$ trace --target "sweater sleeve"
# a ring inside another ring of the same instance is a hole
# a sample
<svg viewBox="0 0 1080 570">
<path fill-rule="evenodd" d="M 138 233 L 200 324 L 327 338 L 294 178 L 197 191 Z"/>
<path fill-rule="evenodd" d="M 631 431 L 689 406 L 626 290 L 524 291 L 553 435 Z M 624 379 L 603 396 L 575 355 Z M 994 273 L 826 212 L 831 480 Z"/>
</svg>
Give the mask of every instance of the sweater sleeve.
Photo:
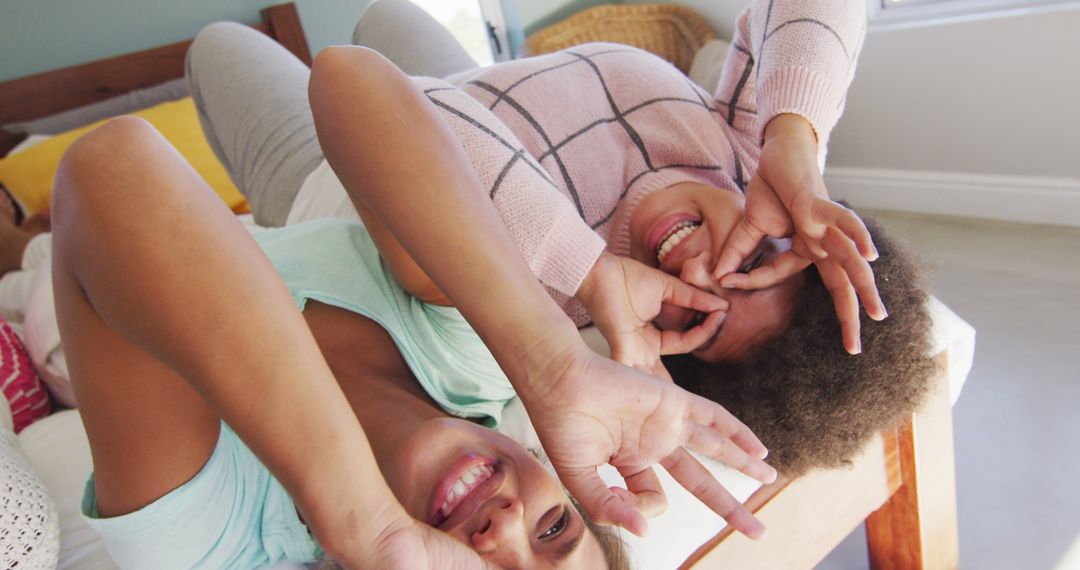
<svg viewBox="0 0 1080 570">
<path fill-rule="evenodd" d="M 816 131 L 823 155 L 828 137 L 842 113 L 847 91 L 853 76 L 866 31 L 865 1 L 859 0 L 757 0 L 739 16 L 732 45 L 716 95 L 717 101 L 727 112 L 728 122 L 760 146 L 767 123 L 778 114 L 793 113 L 806 118 Z"/>
<path fill-rule="evenodd" d="M 605 247 L 605 241 L 588 226 L 566 196 L 561 193 L 548 174 L 526 150 L 506 125 L 480 103 L 456 87 L 437 79 L 415 78 L 416 82 L 438 109 L 456 135 L 516 244 L 536 276 L 549 289 L 570 297 L 574 295 Z"/>
</svg>

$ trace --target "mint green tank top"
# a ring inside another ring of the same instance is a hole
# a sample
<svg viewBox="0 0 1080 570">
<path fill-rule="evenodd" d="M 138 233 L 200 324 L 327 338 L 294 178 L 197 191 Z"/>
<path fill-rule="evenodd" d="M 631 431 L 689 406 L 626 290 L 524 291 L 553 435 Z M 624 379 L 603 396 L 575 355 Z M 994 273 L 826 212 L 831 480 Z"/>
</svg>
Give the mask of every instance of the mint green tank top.
<svg viewBox="0 0 1080 570">
<path fill-rule="evenodd" d="M 421 386 L 447 413 L 464 418 L 481 418 L 487 427 L 497 427 L 504 407 L 516 395 L 512 386 L 485 345 L 457 309 L 427 304 L 410 295 L 399 286 L 384 264 L 365 227 L 354 221 L 322 219 L 256 233 L 254 237 L 283 279 L 302 311 L 309 299 L 354 312 L 375 321 L 388 332 Z"/>
</svg>

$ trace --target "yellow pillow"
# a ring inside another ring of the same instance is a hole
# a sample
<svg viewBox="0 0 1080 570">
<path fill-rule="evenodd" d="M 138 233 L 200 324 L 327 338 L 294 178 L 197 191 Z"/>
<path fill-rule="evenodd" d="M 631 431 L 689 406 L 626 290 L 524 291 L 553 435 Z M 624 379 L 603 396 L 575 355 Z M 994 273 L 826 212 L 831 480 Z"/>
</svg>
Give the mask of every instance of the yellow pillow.
<svg viewBox="0 0 1080 570">
<path fill-rule="evenodd" d="M 245 213 L 250 211 L 246 202 L 209 146 L 201 129 L 193 100 L 190 97 L 165 103 L 131 114 L 142 118 L 154 125 L 215 191 L 235 213 Z M 57 168 L 64 152 L 76 139 L 104 122 L 105 120 L 60 134 L 15 155 L 0 159 L 0 181 L 20 203 L 29 215 L 48 209 Z"/>
</svg>

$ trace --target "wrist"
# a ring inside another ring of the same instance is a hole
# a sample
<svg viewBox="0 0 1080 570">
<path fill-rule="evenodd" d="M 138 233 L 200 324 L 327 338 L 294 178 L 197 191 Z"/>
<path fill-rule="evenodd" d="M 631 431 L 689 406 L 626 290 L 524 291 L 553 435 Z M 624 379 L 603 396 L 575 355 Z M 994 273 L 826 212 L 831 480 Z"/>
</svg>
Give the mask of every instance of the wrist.
<svg viewBox="0 0 1080 570">
<path fill-rule="evenodd" d="M 396 498 L 391 495 L 374 505 L 370 500 L 363 511 L 347 511 L 348 516 L 340 520 L 330 528 L 324 528 L 314 534 L 316 539 L 329 557 L 349 568 L 362 568 L 371 567 L 374 561 L 380 559 L 380 552 L 395 534 L 405 531 L 415 525 L 416 521 L 407 514 Z"/>
<path fill-rule="evenodd" d="M 603 250 L 582 282 L 574 296 L 579 301 L 589 310 L 596 298 L 596 296 L 602 287 L 600 284 L 604 279 L 606 273 L 610 271 L 616 261 L 611 253 Z"/>
<path fill-rule="evenodd" d="M 782 113 L 772 118 L 764 129 L 763 143 L 769 144 L 770 140 L 784 139 L 808 143 L 812 143 L 812 147 L 816 153 L 818 141 L 817 133 L 813 126 L 807 119 L 800 115 L 792 113 Z"/>
</svg>

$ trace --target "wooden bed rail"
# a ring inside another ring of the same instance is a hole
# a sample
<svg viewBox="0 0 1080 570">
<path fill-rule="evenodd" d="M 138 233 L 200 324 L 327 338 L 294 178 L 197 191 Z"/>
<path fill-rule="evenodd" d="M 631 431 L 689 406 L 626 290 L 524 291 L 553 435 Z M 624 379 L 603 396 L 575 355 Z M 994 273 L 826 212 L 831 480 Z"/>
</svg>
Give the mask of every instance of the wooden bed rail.
<svg viewBox="0 0 1080 570">
<path fill-rule="evenodd" d="M 871 568 L 878 570 L 950 570 L 959 566 L 951 406 L 949 395 L 946 352 L 936 357 L 940 372 L 926 404 L 900 429 L 882 433 L 867 446 L 850 468 L 816 471 L 795 480 L 782 480 L 759 489 L 746 503 L 769 529 L 763 540 L 753 541 L 727 528 L 700 548 L 682 565 L 683 569 L 731 568 L 742 569 L 812 569 L 865 519 L 867 528 L 867 544 Z"/>
<path fill-rule="evenodd" d="M 121 94 L 185 76 L 185 57 L 192 40 L 172 44 L 16 79 L 0 83 L 0 124 L 34 119 L 93 103 Z M 265 8 L 261 11 L 262 23 L 251 26 L 274 38 L 307 64 L 311 65 L 311 54 L 294 4 L 290 3 Z M 5 155 L 22 137 L 0 131 L 0 156 Z"/>
</svg>

